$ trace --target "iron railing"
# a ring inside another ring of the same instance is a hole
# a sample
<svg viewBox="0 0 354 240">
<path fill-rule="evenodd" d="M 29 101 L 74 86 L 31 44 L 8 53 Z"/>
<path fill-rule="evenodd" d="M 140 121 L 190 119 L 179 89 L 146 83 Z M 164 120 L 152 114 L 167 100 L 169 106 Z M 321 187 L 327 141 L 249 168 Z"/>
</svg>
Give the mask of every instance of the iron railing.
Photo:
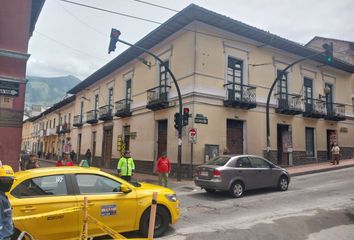
<svg viewBox="0 0 354 240">
<path fill-rule="evenodd" d="M 97 123 L 98 121 L 98 114 L 97 110 L 90 110 L 92 111 L 88 111 L 86 114 L 86 122 L 91 124 L 93 123 Z"/>
<path fill-rule="evenodd" d="M 225 86 L 227 91 L 226 98 L 224 101 L 224 105 L 227 106 L 238 106 L 242 108 L 252 108 L 256 107 L 256 87 L 244 84 L 236 83 L 232 82 L 224 85 Z"/>
<path fill-rule="evenodd" d="M 168 85 L 160 85 L 151 89 L 147 90 L 147 108 L 152 109 L 157 109 L 164 108 L 168 106 L 168 98 L 169 92 L 171 87 Z"/>
<path fill-rule="evenodd" d="M 295 94 L 284 93 L 280 92 L 281 93 L 276 93 L 275 96 L 277 100 L 277 105 L 276 112 L 284 114 L 293 115 L 299 114 L 303 112 L 302 107 L 301 95 Z"/>
<path fill-rule="evenodd" d="M 104 120 L 102 121 L 111 120 L 113 118 L 112 114 L 113 106 L 111 105 L 106 105 L 99 108 L 99 120 Z"/>
<path fill-rule="evenodd" d="M 131 104 L 132 100 L 130 99 L 122 99 L 122 100 L 115 102 L 115 116 L 120 117 L 132 116 L 131 115 Z"/>
</svg>

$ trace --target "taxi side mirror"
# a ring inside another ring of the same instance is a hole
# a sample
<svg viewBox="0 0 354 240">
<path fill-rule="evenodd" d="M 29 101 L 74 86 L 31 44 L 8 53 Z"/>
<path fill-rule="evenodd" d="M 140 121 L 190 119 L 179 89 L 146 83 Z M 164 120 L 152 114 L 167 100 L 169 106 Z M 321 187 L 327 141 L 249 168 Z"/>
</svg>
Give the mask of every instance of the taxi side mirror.
<svg viewBox="0 0 354 240">
<path fill-rule="evenodd" d="M 126 185 L 121 185 L 120 190 L 121 192 L 125 193 L 129 193 L 133 190 L 131 189 Z"/>
</svg>

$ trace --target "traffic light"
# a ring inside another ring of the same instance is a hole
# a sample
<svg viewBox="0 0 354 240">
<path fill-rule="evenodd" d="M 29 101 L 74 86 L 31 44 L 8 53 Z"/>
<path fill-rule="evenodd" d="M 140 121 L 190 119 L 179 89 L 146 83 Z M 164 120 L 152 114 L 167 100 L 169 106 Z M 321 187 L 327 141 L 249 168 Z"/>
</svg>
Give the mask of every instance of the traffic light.
<svg viewBox="0 0 354 240">
<path fill-rule="evenodd" d="M 177 129 L 179 129 L 180 119 L 180 113 L 175 113 L 174 116 L 174 125 L 175 129 L 179 130 Z"/>
<path fill-rule="evenodd" d="M 189 108 L 184 108 L 183 111 L 183 126 L 189 125 L 188 124 L 189 112 Z"/>
<path fill-rule="evenodd" d="M 325 53 L 326 60 L 328 63 L 332 63 L 333 61 L 333 44 L 331 41 L 330 43 L 326 43 L 321 46 L 325 49 L 324 55 Z"/>
<path fill-rule="evenodd" d="M 108 52 L 110 55 L 110 52 L 115 51 L 116 47 L 116 44 L 120 35 L 121 35 L 121 32 L 119 30 L 112 28 L 110 38 L 110 40 Z"/>
</svg>

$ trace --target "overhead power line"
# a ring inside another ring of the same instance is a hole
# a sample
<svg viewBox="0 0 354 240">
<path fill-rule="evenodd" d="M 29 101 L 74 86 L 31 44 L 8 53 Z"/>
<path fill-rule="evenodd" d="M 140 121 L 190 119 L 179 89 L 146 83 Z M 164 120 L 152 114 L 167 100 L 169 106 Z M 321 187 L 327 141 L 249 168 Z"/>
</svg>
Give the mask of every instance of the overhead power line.
<svg viewBox="0 0 354 240">
<path fill-rule="evenodd" d="M 67 13 L 77 20 L 77 21 L 86 26 L 92 30 L 106 37 L 108 37 L 108 34 L 105 34 L 101 32 L 95 28 L 91 26 L 85 22 L 80 19 L 76 16 L 70 11 L 66 8 L 59 2 L 57 2 L 59 6 L 63 8 Z"/>
<path fill-rule="evenodd" d="M 50 37 L 36 30 L 34 31 L 37 33 L 41 36 L 57 43 L 58 44 L 70 49 L 71 49 L 80 53 L 83 54 L 96 58 L 101 60 L 106 61 L 106 59 L 101 58 L 82 51 L 69 46 L 56 40 L 56 39 Z"/>
<path fill-rule="evenodd" d="M 97 10 L 114 14 L 131 18 L 136 19 L 142 20 L 148 22 L 157 24 L 161 25 L 163 23 L 155 21 L 143 18 L 130 15 L 121 13 L 118 12 L 105 9 L 96 7 L 83 4 L 70 1 L 66 0 L 58 0 L 60 1 L 70 3 L 75 5 L 79 5 L 80 6 Z"/>
<path fill-rule="evenodd" d="M 171 8 L 165 7 L 160 5 L 147 2 L 139 0 L 132 0 L 134 1 L 149 5 L 163 9 L 169 10 L 174 12 L 178 12 L 180 11 Z"/>
</svg>

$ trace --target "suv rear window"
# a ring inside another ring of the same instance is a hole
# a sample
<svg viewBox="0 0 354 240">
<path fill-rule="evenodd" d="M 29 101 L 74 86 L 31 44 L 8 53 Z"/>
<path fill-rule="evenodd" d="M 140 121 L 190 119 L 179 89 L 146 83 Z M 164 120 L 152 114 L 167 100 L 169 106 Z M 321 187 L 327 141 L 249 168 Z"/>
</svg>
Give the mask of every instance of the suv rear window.
<svg viewBox="0 0 354 240">
<path fill-rule="evenodd" d="M 224 156 L 219 156 L 217 157 L 216 157 L 207 162 L 206 165 L 211 165 L 224 166 L 230 159 L 230 157 Z"/>
</svg>

